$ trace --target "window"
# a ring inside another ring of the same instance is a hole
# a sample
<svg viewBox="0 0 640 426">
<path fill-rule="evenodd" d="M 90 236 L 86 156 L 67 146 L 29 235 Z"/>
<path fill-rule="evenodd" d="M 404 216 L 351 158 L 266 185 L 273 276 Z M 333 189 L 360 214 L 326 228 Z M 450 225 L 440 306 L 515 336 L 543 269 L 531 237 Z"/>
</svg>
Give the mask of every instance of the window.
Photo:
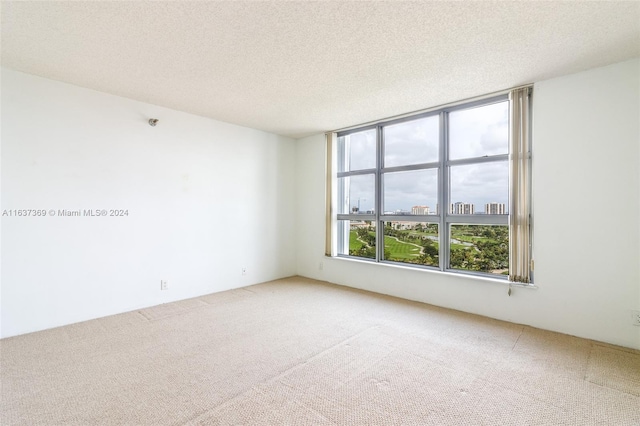
<svg viewBox="0 0 640 426">
<path fill-rule="evenodd" d="M 479 274 L 508 278 L 510 253 L 510 157 L 510 97 L 506 94 L 492 98 L 337 133 L 336 194 L 337 254 L 378 262 L 404 264 L 416 267 L 471 274 Z"/>
</svg>

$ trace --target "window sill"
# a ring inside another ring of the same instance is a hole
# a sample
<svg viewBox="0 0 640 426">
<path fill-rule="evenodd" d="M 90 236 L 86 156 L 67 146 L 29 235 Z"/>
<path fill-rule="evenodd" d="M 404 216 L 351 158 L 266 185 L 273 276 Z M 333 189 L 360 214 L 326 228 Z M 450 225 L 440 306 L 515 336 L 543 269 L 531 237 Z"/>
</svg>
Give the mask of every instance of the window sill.
<svg viewBox="0 0 640 426">
<path fill-rule="evenodd" d="M 485 276 L 461 272 L 459 273 L 419 267 L 405 266 L 400 264 L 392 263 L 376 262 L 373 260 L 362 259 L 343 256 L 327 256 L 328 259 L 335 260 L 341 262 L 351 262 L 370 265 L 377 267 L 392 268 L 414 272 L 430 274 L 435 274 L 441 276 L 445 276 L 455 278 L 469 279 L 474 281 L 501 284 L 507 286 L 537 290 L 539 287 L 532 283 L 528 284 L 516 282 L 512 282 L 507 279 L 494 278 L 489 276 Z"/>
</svg>

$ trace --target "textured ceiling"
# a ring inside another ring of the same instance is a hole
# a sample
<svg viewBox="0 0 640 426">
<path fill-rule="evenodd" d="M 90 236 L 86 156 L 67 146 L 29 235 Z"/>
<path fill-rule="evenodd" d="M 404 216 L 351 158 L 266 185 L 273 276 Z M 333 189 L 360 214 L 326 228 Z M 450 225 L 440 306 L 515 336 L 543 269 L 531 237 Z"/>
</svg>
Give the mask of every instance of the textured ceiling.
<svg viewBox="0 0 640 426">
<path fill-rule="evenodd" d="M 294 137 L 350 126 L 640 56 L 640 2 L 167 2 L 2 2 L 2 65 L 9 68 L 203 116 Z"/>
</svg>

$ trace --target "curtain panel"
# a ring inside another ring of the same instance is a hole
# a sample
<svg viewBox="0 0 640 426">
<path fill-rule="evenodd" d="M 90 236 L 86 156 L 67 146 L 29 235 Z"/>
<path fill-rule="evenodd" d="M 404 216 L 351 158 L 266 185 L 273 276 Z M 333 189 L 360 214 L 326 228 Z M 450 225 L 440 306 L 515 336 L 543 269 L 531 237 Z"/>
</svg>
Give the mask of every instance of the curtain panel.
<svg viewBox="0 0 640 426">
<path fill-rule="evenodd" d="M 515 89 L 510 92 L 510 120 L 511 124 L 510 139 L 510 198 L 509 223 L 510 227 L 509 274 L 510 281 L 530 284 L 532 269 L 531 236 L 531 113 L 530 107 L 532 87 Z"/>
</svg>

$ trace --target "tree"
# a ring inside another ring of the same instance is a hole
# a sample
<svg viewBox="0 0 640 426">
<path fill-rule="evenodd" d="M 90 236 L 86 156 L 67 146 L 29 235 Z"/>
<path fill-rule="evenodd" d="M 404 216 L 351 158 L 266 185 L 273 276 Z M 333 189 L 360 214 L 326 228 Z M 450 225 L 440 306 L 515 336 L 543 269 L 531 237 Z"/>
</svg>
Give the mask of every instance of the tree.
<svg viewBox="0 0 640 426">
<path fill-rule="evenodd" d="M 435 244 L 431 239 L 427 239 L 422 241 L 422 251 L 420 255 L 416 261 L 421 264 L 432 266 L 438 265 L 439 261 L 439 257 L 438 248 Z"/>
<path fill-rule="evenodd" d="M 450 266 L 456 269 L 475 270 L 479 270 L 476 264 L 475 260 L 475 256 L 476 250 L 469 248 L 464 248 L 460 249 L 452 249 L 450 257 Z"/>
</svg>

